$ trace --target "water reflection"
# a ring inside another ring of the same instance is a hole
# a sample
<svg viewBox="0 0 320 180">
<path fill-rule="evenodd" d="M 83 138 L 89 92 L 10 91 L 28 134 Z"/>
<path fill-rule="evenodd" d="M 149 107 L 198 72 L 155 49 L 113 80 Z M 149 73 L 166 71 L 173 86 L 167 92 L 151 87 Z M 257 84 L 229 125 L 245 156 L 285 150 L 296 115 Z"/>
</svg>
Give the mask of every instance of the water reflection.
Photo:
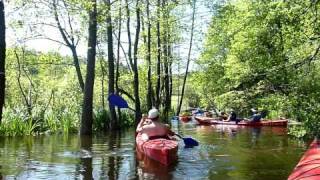
<svg viewBox="0 0 320 180">
<path fill-rule="evenodd" d="M 277 180 L 286 179 L 298 161 L 307 146 L 305 142 L 289 138 L 286 134 L 286 128 L 256 128 L 225 126 L 197 126 L 193 124 L 177 124 L 173 124 L 173 129 L 187 137 L 191 136 L 200 142 L 200 146 L 187 149 L 183 148 L 183 143 L 180 139 L 177 164 L 167 167 L 140 154 L 136 154 L 134 130 L 125 130 L 121 133 L 117 132 L 102 134 L 91 137 L 72 135 L 67 136 L 59 135 L 53 135 L 7 138 L 0 138 L 0 179 L 205 179 L 268 180 Z"/>
<path fill-rule="evenodd" d="M 92 137 L 90 136 L 80 136 L 80 154 L 81 152 L 80 159 L 80 169 L 79 171 L 82 176 L 83 179 L 86 180 L 91 180 L 93 179 L 92 174 L 93 169 L 92 166 L 92 150 L 91 152 L 92 146 Z"/>
<path fill-rule="evenodd" d="M 258 142 L 259 137 L 261 132 L 261 127 L 252 127 L 251 130 L 252 135 L 252 139 L 251 140 L 252 144 L 257 144 Z"/>
<path fill-rule="evenodd" d="M 160 163 L 153 160 L 146 156 L 142 153 L 140 151 L 136 150 L 137 163 L 137 174 L 139 179 L 172 179 L 172 175 L 171 172 L 175 169 L 176 163 L 169 166 L 165 166 Z"/>
<path fill-rule="evenodd" d="M 118 156 L 109 156 L 108 159 L 108 165 L 109 169 L 108 174 L 109 179 L 118 179 L 119 175 L 119 169 L 121 158 Z M 121 135 L 120 132 L 111 132 L 109 137 L 109 141 L 108 143 L 110 152 L 111 151 L 113 151 L 116 147 L 116 149 L 120 149 L 121 145 L 120 147 L 121 142 L 120 135 Z"/>
</svg>

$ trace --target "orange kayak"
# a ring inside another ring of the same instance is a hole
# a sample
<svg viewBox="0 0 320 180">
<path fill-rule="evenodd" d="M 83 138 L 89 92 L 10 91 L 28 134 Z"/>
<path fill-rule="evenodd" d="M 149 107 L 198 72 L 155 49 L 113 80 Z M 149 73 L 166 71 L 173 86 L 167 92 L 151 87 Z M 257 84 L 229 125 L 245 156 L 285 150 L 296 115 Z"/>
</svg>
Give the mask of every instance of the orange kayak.
<svg viewBox="0 0 320 180">
<path fill-rule="evenodd" d="M 146 141 L 143 140 L 141 134 L 136 135 L 136 148 L 139 153 L 143 153 L 146 156 L 165 165 L 169 165 L 176 161 L 177 160 L 178 142 L 174 140 L 164 139 L 165 138 L 154 139 Z"/>
<path fill-rule="evenodd" d="M 309 148 L 305 153 L 296 166 L 291 174 L 288 178 L 288 180 L 319 180 L 320 178 L 320 146 L 320 141 L 314 140 L 311 144 Z"/>
<path fill-rule="evenodd" d="M 196 115 L 195 120 L 201 125 L 213 125 L 217 124 L 230 125 L 249 126 L 255 126 L 253 127 L 260 126 L 287 126 L 288 122 L 289 121 L 285 119 L 275 120 L 265 120 L 258 122 L 241 121 L 236 124 L 236 122 L 232 121 L 223 121 L 216 119 L 207 117 L 197 116 Z"/>
</svg>

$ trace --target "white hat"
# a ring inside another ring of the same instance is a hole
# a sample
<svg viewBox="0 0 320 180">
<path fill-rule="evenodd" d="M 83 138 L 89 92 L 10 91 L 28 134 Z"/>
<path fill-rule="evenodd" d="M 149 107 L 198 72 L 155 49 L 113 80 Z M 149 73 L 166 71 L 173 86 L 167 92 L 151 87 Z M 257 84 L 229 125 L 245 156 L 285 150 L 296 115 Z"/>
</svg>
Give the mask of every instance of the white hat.
<svg viewBox="0 0 320 180">
<path fill-rule="evenodd" d="M 258 112 L 257 111 L 256 109 L 252 108 L 251 107 L 251 111 L 254 113 Z"/>
<path fill-rule="evenodd" d="M 157 118 L 159 115 L 159 111 L 156 109 L 151 109 L 148 113 L 148 118 L 151 119 Z"/>
</svg>

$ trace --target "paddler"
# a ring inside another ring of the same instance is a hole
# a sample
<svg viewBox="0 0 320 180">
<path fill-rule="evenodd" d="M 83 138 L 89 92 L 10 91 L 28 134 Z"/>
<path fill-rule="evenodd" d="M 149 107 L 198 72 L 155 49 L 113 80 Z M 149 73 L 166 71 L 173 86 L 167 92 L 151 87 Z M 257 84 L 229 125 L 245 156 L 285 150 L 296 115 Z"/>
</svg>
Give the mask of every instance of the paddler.
<svg viewBox="0 0 320 180">
<path fill-rule="evenodd" d="M 136 131 L 137 133 L 141 133 L 144 140 L 148 140 L 160 138 L 170 138 L 170 136 L 174 136 L 175 134 L 170 128 L 168 124 L 164 124 L 160 122 L 159 121 L 159 112 L 157 109 L 153 108 L 148 112 L 148 116 L 143 116 L 137 127 Z"/>
</svg>

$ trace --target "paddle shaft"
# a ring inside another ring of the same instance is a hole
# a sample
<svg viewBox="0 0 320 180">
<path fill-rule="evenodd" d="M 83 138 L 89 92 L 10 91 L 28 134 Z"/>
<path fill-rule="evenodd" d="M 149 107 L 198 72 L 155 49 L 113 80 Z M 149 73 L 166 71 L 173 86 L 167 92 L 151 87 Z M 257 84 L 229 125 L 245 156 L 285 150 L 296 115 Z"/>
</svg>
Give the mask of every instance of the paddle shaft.
<svg viewBox="0 0 320 180">
<path fill-rule="evenodd" d="M 180 135 L 176 133 L 175 134 L 175 135 L 182 139 L 184 138 Z"/>
</svg>

